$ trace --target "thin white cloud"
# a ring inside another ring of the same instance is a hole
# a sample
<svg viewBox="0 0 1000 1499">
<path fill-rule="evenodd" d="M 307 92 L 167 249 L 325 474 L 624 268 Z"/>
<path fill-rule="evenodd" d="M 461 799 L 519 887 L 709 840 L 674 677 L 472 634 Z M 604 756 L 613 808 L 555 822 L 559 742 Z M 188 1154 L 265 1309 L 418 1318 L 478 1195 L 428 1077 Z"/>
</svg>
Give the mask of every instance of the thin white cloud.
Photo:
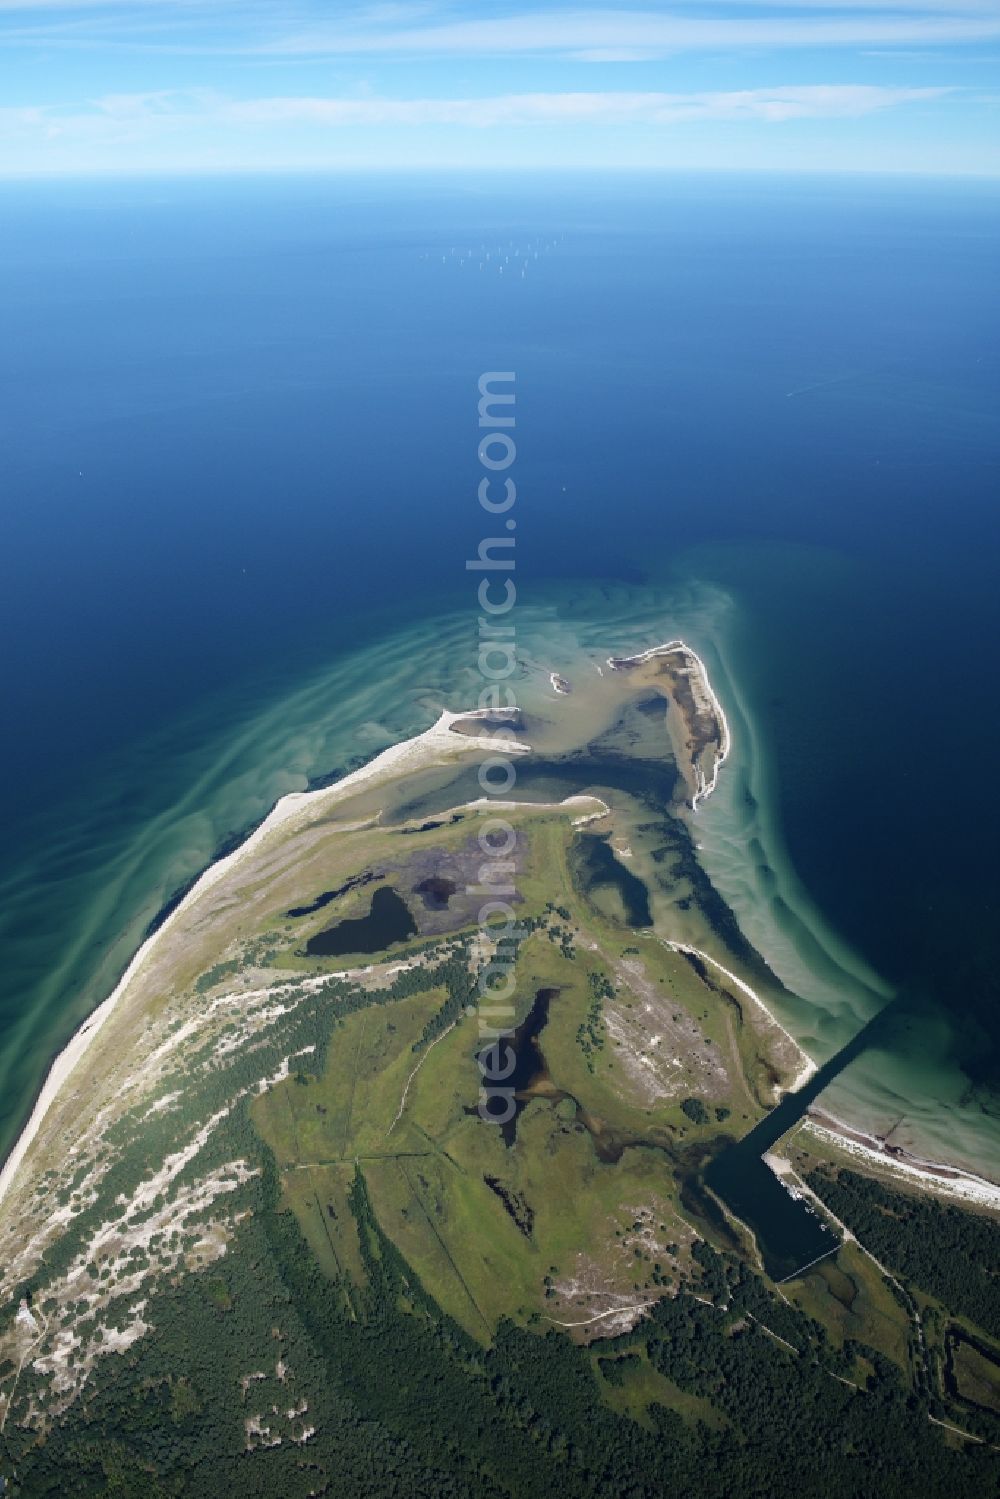
<svg viewBox="0 0 1000 1499">
<path fill-rule="evenodd" d="M 930 49 L 923 50 L 881 49 L 871 48 L 863 51 L 862 56 L 898 61 L 940 62 L 940 53 Z M 994 65 L 1000 62 L 1000 53 L 978 49 L 974 51 L 952 52 L 949 56 L 949 65 L 956 63 L 976 65 Z"/>
<path fill-rule="evenodd" d="M 263 44 L 261 50 L 272 53 L 338 55 L 399 54 L 493 56 L 526 53 L 549 53 L 605 59 L 609 53 L 647 57 L 694 50 L 855 47 L 876 45 L 964 43 L 1000 37 L 1000 11 L 995 4 L 974 4 L 969 12 L 956 15 L 959 6 L 936 5 L 932 14 L 922 14 L 920 6 L 887 14 L 865 15 L 860 6 L 824 7 L 825 14 L 754 16 L 739 15 L 699 17 L 638 11 L 583 10 L 539 12 L 400 28 L 318 27 Z"/>
<path fill-rule="evenodd" d="M 884 14 L 895 12 L 998 16 L 998 0 L 697 0 L 702 7 L 739 11 L 751 8 L 758 10 L 841 13 L 871 12 Z M 0 0 L 0 14 L 51 12 L 151 11 L 173 7 L 212 17 L 229 14 L 244 19 L 265 15 L 268 7 L 249 0 Z M 403 0 L 399 3 L 355 7 L 352 21 L 358 31 L 385 26 L 411 30 L 420 18 L 436 19 L 456 7 L 427 0 Z M 615 16 L 614 9 L 581 9 L 541 13 L 551 20 L 562 18 L 569 25 Z M 658 10 L 636 10 L 617 14 L 658 19 Z M 512 11 L 506 18 L 498 18 L 498 24 L 515 25 L 526 19 Z M 314 8 L 322 14 L 328 7 L 322 4 L 310 5 L 307 0 L 298 7 L 304 14 Z M 471 26 L 483 23 L 466 21 L 446 24 Z M 351 7 L 340 5 L 342 13 Z"/>
<path fill-rule="evenodd" d="M 568 54 L 572 60 L 596 63 L 612 63 L 644 61 L 655 55 L 646 50 L 638 48 L 605 47 L 585 49 Z"/>
<path fill-rule="evenodd" d="M 0 108 L 0 177 L 57 170 L 59 161 L 104 169 L 172 160 L 191 169 L 210 164 L 248 166 L 276 153 L 285 165 L 374 161 L 394 169 L 463 156 L 469 160 L 517 157 L 515 138 L 578 164 L 587 165 L 597 145 L 602 160 L 613 139 L 626 161 L 635 148 L 673 151 L 675 141 L 691 146 L 701 123 L 725 131 L 728 122 L 739 141 L 787 138 L 794 142 L 794 121 L 837 123 L 907 106 L 933 106 L 955 90 L 947 87 L 906 88 L 811 84 L 727 91 L 522 93 L 478 98 L 424 98 L 272 96 L 242 99 L 204 89 L 113 93 L 73 106 L 28 105 Z M 739 126 L 755 126 L 753 137 Z"/>
<path fill-rule="evenodd" d="M 767 89 L 678 93 L 656 92 L 592 92 L 515 94 L 485 98 L 396 100 L 283 97 L 228 102 L 218 107 L 227 120 L 251 124 L 298 121 L 328 126 L 399 126 L 446 125 L 485 129 L 502 125 L 595 122 L 657 125 L 696 119 L 780 121 L 805 118 L 856 118 L 899 105 L 940 99 L 949 90 L 942 88 L 898 88 L 852 85 L 806 85 Z"/>
<path fill-rule="evenodd" d="M 160 52 L 289 60 L 317 57 L 467 57 L 487 60 L 501 56 L 536 55 L 600 64 L 649 61 L 680 53 L 831 49 L 939 47 L 1000 39 L 1000 0 L 675 0 L 677 11 L 664 6 L 616 10 L 604 5 L 518 10 L 516 0 L 506 15 L 482 14 L 473 0 L 464 9 L 448 0 L 418 0 L 361 6 L 317 0 L 294 0 L 280 7 L 267 0 L 0 0 L 0 45 Z"/>
<path fill-rule="evenodd" d="M 193 14 L 217 15 L 243 6 L 243 0 L 0 0 L 0 14 L 33 16 L 41 13 L 73 15 L 76 19 L 82 12 L 97 15 L 108 12 L 148 12 L 155 9 L 183 10 Z"/>
<path fill-rule="evenodd" d="M 954 91 L 946 87 L 901 88 L 855 85 L 789 85 L 767 89 L 684 92 L 598 92 L 509 94 L 482 98 L 412 98 L 279 96 L 239 99 L 204 90 L 108 94 L 81 106 L 59 109 L 49 106 L 25 106 L 0 110 L 0 127 L 99 133 L 104 129 L 150 134 L 162 127 L 195 126 L 210 131 L 228 127 L 306 126 L 324 129 L 441 126 L 486 130 L 502 126 L 567 125 L 596 123 L 652 126 L 699 120 L 782 122 L 799 119 L 855 119 L 896 107 L 937 101 Z"/>
<path fill-rule="evenodd" d="M 115 119 L 144 119 L 149 117 L 174 114 L 200 99 L 208 103 L 212 96 L 171 90 L 155 90 L 145 92 L 108 94 L 94 101 L 94 106 L 99 113 Z"/>
<path fill-rule="evenodd" d="M 935 13 L 944 16 L 959 14 L 984 15 L 996 17 L 1000 12 L 997 0 L 699 0 L 700 4 L 736 10 L 746 6 L 764 10 L 822 11 L 832 13 L 876 12 L 881 14 L 897 12 L 918 14 Z"/>
<path fill-rule="evenodd" d="M 950 88 L 906 89 L 807 84 L 723 92 L 529 94 L 445 100 L 347 96 L 306 98 L 280 95 L 242 99 L 205 90 L 118 93 L 60 108 L 33 105 L 0 108 L 0 179 L 64 174 L 331 171 L 603 169 L 801 170 L 977 173 L 1000 178 L 1000 160 L 981 131 L 979 153 L 949 147 L 952 130 L 939 128 L 937 115 L 968 106 L 969 93 Z M 911 126 L 873 126 L 869 118 L 892 111 Z M 992 105 L 976 104 L 987 119 Z"/>
</svg>

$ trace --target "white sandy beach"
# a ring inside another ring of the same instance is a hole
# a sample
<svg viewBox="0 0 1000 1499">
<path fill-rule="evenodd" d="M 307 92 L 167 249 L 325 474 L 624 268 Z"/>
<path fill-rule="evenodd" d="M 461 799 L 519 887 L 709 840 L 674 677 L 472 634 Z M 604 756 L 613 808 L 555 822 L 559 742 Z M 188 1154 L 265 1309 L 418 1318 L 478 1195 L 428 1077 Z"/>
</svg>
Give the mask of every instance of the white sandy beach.
<svg viewBox="0 0 1000 1499">
<path fill-rule="evenodd" d="M 857 1158 L 860 1163 L 878 1167 L 935 1193 L 956 1200 L 1000 1211 L 1000 1186 L 981 1177 L 949 1167 L 934 1169 L 936 1163 L 903 1158 L 878 1148 L 876 1144 L 867 1145 L 853 1137 L 858 1133 L 845 1123 L 840 1131 L 807 1116 L 802 1126 L 807 1132 Z M 939 1174 L 946 1169 L 951 1175 Z"/>
<path fill-rule="evenodd" d="M 788 1030 L 777 1020 L 773 1013 L 751 986 L 708 954 L 687 944 L 666 939 L 660 939 L 673 951 L 692 956 L 709 965 L 721 974 L 762 1012 L 772 1026 L 782 1033 L 801 1058 L 801 1069 L 783 1091 L 793 1093 L 817 1072 L 817 1065 L 805 1052 Z"/>
<path fill-rule="evenodd" d="M 239 847 L 207 868 L 173 911 L 138 950 L 114 990 L 80 1026 L 63 1050 L 54 1059 L 27 1123 L 0 1171 L 0 1204 L 4 1199 L 47 1113 L 119 1003 L 131 982 L 174 924 L 221 879 L 258 848 L 275 831 L 307 813 L 311 815 L 333 805 L 349 793 L 403 771 L 429 765 L 442 756 L 457 755 L 475 747 L 496 749 L 498 743 L 487 736 L 464 736 L 451 732 L 455 721 L 483 715 L 477 712 L 455 713 L 443 710 L 438 720 L 423 733 L 389 747 L 333 785 L 315 791 L 291 793 L 281 798 L 254 832 Z M 531 747 L 504 739 L 501 744 L 505 753 L 529 753 Z"/>
</svg>

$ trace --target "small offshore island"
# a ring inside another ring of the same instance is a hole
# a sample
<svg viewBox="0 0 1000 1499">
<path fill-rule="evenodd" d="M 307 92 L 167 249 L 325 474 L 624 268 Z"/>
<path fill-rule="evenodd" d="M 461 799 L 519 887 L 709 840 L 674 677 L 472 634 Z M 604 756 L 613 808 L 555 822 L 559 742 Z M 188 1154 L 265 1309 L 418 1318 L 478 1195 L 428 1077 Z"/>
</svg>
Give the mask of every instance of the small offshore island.
<svg viewBox="0 0 1000 1499">
<path fill-rule="evenodd" d="M 702 658 L 682 639 L 637 654 L 607 657 L 586 682 L 546 672 L 551 708 L 442 714 L 433 726 L 323 789 L 284 797 L 242 846 L 210 867 L 150 935 L 114 991 L 55 1061 L 29 1122 L 0 1176 L 4 1319 L 0 1331 L 0 1473 L 17 1493 L 71 1492 L 365 1494 L 379 1480 L 400 1493 L 657 1495 L 684 1484 L 695 1495 L 995 1492 L 1000 1432 L 1000 1295 L 988 1270 L 1000 1245 L 1000 1188 L 966 1173 L 918 1160 L 824 1114 L 816 1099 L 842 1059 L 815 1064 L 774 1014 L 782 988 L 701 869 L 693 829 L 733 750 L 731 730 Z M 494 1125 L 479 1110 L 478 977 L 505 939 L 497 922 L 481 925 L 484 812 L 500 812 L 518 834 L 508 873 L 517 921 L 511 1118 Z M 510 799 L 483 801 L 476 768 L 501 742 L 519 769 Z M 787 1437 L 806 1407 L 813 1437 L 840 1456 L 819 1487 L 809 1447 Z"/>
</svg>

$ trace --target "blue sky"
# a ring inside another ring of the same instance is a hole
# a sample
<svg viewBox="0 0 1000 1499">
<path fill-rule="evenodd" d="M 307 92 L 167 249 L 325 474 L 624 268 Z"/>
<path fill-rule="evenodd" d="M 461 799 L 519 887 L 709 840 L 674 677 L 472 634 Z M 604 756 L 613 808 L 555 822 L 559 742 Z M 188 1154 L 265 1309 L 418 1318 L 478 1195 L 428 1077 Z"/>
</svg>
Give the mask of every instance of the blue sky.
<svg viewBox="0 0 1000 1499">
<path fill-rule="evenodd" d="M 1000 0 L 693 0 L 612 8 L 604 4 L 426 0 L 377 4 L 265 0 L 0 0 L 0 175 L 296 169 L 677 168 L 1000 173 Z"/>
</svg>

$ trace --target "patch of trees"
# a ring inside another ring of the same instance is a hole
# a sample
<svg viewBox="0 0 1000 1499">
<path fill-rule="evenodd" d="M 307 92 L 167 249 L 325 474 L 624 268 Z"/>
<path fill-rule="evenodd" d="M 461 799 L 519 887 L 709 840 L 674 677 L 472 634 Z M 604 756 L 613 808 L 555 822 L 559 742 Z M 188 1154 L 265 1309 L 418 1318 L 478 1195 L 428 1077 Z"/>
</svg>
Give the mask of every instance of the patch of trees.
<svg viewBox="0 0 1000 1499">
<path fill-rule="evenodd" d="M 595 1069 L 595 1054 L 605 1047 L 605 1034 L 602 1021 L 604 1003 L 614 997 L 614 987 L 605 975 L 592 970 L 588 975 L 590 998 L 586 1018 L 577 1031 L 577 1042 L 583 1052 L 587 1068 L 592 1074 Z"/>
<path fill-rule="evenodd" d="M 235 975 L 239 969 L 239 963 L 234 960 L 225 960 L 218 963 L 199 976 L 195 983 L 194 987 L 196 994 L 204 994 L 219 983 L 225 978 Z"/>
<path fill-rule="evenodd" d="M 994 1492 L 993 1455 L 982 1448 L 952 1449 L 892 1365 L 869 1347 L 832 1351 L 819 1325 L 784 1301 L 739 1257 L 696 1244 L 697 1285 L 661 1302 L 637 1329 L 585 1350 L 560 1331 L 503 1322 L 487 1347 L 450 1319 L 377 1223 L 360 1169 L 350 1193 L 364 1269 L 363 1284 L 347 1284 L 322 1272 L 292 1213 L 279 1210 L 280 1186 L 273 1158 L 255 1135 L 246 1109 L 218 1127 L 225 1151 L 242 1154 L 261 1171 L 241 1192 L 251 1210 L 225 1254 L 208 1272 L 157 1285 L 143 1314 L 155 1330 L 123 1353 L 99 1360 L 94 1377 L 46 1439 L 8 1419 L 0 1470 L 19 1479 L 11 1492 L 42 1499 L 58 1495 L 210 1499 L 235 1492 L 250 1499 L 300 1499 L 312 1492 L 353 1499 L 386 1493 L 414 1499 L 548 1499 L 554 1491 L 578 1499 L 653 1499 L 679 1492 L 706 1499 L 855 1499 L 861 1494 L 897 1499 Z M 652 1404 L 649 1429 L 602 1402 L 603 1379 L 617 1384 L 646 1360 L 679 1390 L 709 1402 L 720 1418 L 717 1429 Z M 247 1419 L 258 1415 L 281 1443 L 248 1451 Z M 841 1382 L 861 1354 L 872 1372 L 863 1391 Z M 27 1370 L 26 1390 L 44 1401 L 44 1382 Z M 316 1430 L 304 1445 L 295 1439 L 307 1424 Z M 304 1398 L 309 1413 L 287 1418 Z"/>
<path fill-rule="evenodd" d="M 424 1048 L 462 1017 L 467 1008 L 475 1008 L 480 1002 L 489 998 L 489 988 L 479 986 L 483 970 L 495 965 L 500 974 L 516 964 L 523 938 L 539 925 L 537 917 L 518 922 L 522 936 L 503 937 L 503 926 L 498 924 L 493 935 L 501 939 L 495 957 L 476 971 L 471 968 L 471 944 L 467 939 L 453 949 L 434 967 L 424 970 L 421 989 L 444 987 L 447 991 L 447 998 L 439 1010 L 427 1022 L 421 1035 L 413 1046 L 414 1053 Z"/>
<path fill-rule="evenodd" d="M 995 1338 L 1000 1338 L 1000 1225 L 994 1219 L 928 1198 L 897 1192 L 872 1179 L 850 1170 L 814 1170 L 807 1178 L 810 1186 L 874 1256 L 914 1285 L 942 1302 L 951 1311 L 965 1316 Z"/>
<path fill-rule="evenodd" d="M 627 1375 L 636 1372 L 641 1368 L 642 1362 L 641 1356 L 633 1351 L 612 1358 L 602 1357 L 598 1359 L 598 1366 L 602 1376 L 612 1386 L 621 1387 L 625 1385 Z"/>
</svg>

